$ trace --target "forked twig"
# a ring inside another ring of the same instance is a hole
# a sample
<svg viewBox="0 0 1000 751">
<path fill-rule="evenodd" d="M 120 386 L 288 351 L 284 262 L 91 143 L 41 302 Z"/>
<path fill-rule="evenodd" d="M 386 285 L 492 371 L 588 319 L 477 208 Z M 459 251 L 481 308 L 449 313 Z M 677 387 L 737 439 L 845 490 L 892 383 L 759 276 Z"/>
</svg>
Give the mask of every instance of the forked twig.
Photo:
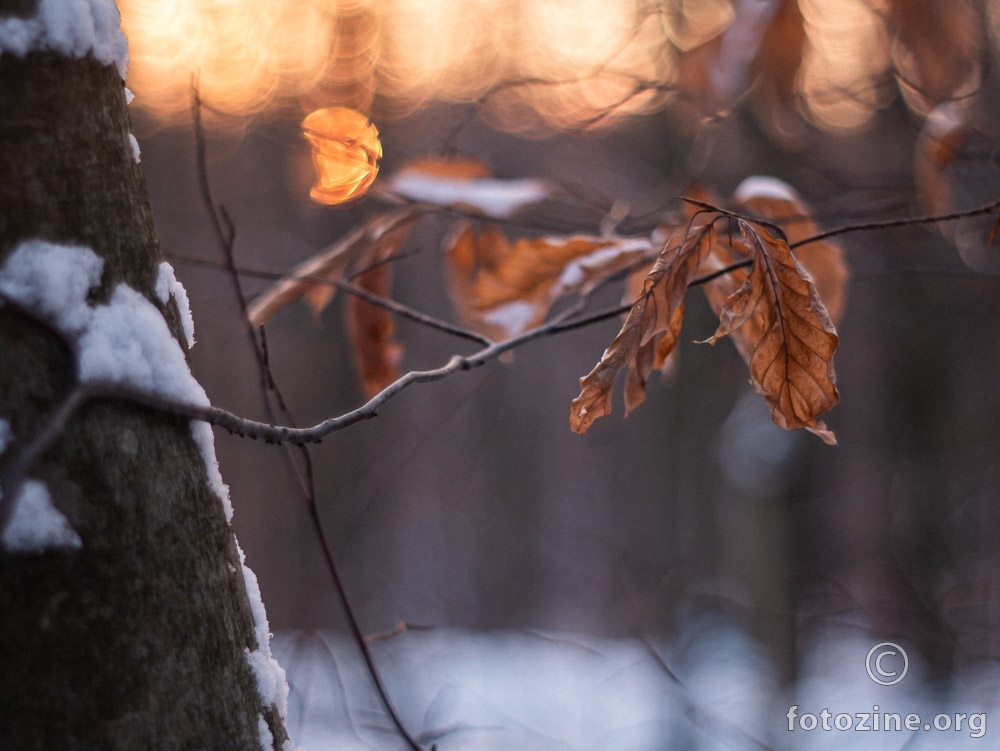
<svg viewBox="0 0 1000 751">
<path fill-rule="evenodd" d="M 293 420 L 271 371 L 264 330 L 261 326 L 259 341 L 250 321 L 249 311 L 236 264 L 234 250 L 235 226 L 223 207 L 216 208 L 212 196 L 207 170 L 207 143 L 200 117 L 201 104 L 197 88 L 192 89 L 192 111 L 196 145 L 197 169 L 203 202 L 210 217 L 219 247 L 222 251 L 226 270 L 232 282 L 234 292 L 259 371 L 263 404 L 269 420 L 273 423 L 277 421 L 269 396 L 273 394 L 287 421 L 293 424 Z M 323 528 L 316 499 L 312 460 L 306 444 L 298 444 L 305 471 L 303 475 L 296 463 L 288 445 L 284 445 L 287 462 L 299 485 L 300 491 L 306 503 L 308 514 L 336 593 L 381 702 L 400 735 L 413 751 L 423 751 L 422 747 L 411 735 L 403 724 L 390 698 L 361 629 L 338 571 L 329 540 Z M 344 283 L 353 288 L 354 284 Z"/>
</svg>

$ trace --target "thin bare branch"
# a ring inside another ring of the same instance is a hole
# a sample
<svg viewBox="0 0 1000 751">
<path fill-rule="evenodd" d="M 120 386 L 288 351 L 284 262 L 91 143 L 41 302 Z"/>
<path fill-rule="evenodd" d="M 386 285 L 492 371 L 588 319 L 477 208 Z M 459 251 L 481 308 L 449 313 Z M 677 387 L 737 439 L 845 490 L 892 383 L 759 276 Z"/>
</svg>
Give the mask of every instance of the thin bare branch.
<svg viewBox="0 0 1000 751">
<path fill-rule="evenodd" d="M 493 343 L 490 339 L 474 331 L 427 314 L 397 301 L 373 293 L 358 286 L 347 280 L 315 277 L 306 275 L 297 279 L 313 284 L 331 286 L 378 306 L 389 310 L 403 317 L 422 325 L 485 345 Z M 263 267 L 240 264 L 236 267 L 241 275 L 272 280 L 279 280 L 287 277 L 289 273 Z M 164 255 L 171 260 L 216 269 L 225 268 L 220 262 L 182 253 L 168 252 Z"/>
<path fill-rule="evenodd" d="M 1000 223 L 1000 199 L 987 204 L 968 210 L 939 215 L 920 216 L 847 225 L 820 233 L 789 244 L 789 248 L 793 249 L 836 236 L 854 232 L 878 230 L 909 226 L 941 223 L 990 214 L 997 214 L 997 222 Z M 752 265 L 752 258 L 733 264 L 691 281 L 689 286 L 696 286 L 706 283 L 737 269 L 746 268 Z M 682 199 L 707 211 L 711 210 L 735 219 L 747 219 L 762 223 L 758 220 L 715 207 L 709 204 L 691 199 Z M 764 224 L 773 226 L 770 222 Z"/>
<path fill-rule="evenodd" d="M 859 224 L 853 224 L 827 231 L 789 245 L 791 249 L 846 233 L 884 229 L 915 225 L 933 224 L 954 221 L 983 215 L 1000 213 L 1000 199 L 988 204 L 967 210 L 945 214 L 903 218 L 892 220 L 878 221 Z"/>
<path fill-rule="evenodd" d="M 197 165 L 203 200 L 215 228 L 217 240 L 224 257 L 225 267 L 231 280 L 242 318 L 259 370 L 263 405 L 271 423 L 277 422 L 269 395 L 273 395 L 289 423 L 294 422 L 273 376 L 263 327 L 259 329 L 260 341 L 251 324 L 249 312 L 235 260 L 234 243 L 236 232 L 234 223 L 221 205 L 217 211 L 212 201 L 206 158 L 207 145 L 200 118 L 200 102 L 196 87 L 193 91 L 193 115 L 197 152 Z M 423 751 L 422 747 L 411 735 L 403 724 L 392 702 L 366 642 L 338 571 L 329 540 L 323 527 L 316 499 L 312 462 L 307 445 L 298 444 L 305 471 L 301 473 L 287 443 L 284 447 L 288 464 L 297 481 L 336 593 L 380 699 L 388 716 L 402 738 L 413 751 Z"/>
</svg>

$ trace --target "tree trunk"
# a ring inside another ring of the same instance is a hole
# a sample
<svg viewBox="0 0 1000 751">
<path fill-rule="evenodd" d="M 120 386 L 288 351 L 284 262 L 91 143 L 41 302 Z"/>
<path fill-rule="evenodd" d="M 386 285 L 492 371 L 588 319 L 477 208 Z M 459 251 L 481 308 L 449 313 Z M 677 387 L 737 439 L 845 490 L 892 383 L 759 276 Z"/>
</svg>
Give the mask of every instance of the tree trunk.
<svg viewBox="0 0 1000 751">
<path fill-rule="evenodd" d="M 51 449 L 29 467 L 30 479 L 45 482 L 52 502 L 82 540 L 79 549 L 23 553 L 0 550 L 0 749 L 259 749 L 269 730 L 277 749 L 288 739 L 276 706 L 264 706 L 247 655 L 259 646 L 238 548 L 189 423 L 111 398 L 84 403 Z M 89 247 L 105 261 L 101 285 L 90 302 L 104 302 L 119 282 L 132 286 L 163 311 L 175 336 L 183 342 L 175 303 L 164 306 L 153 294 L 160 258 L 145 183 L 131 152 L 123 81 L 114 66 L 100 63 L 91 55 L 74 59 L 56 51 L 34 50 L 21 57 L 7 52 L 0 57 L 0 268 L 20 242 L 35 239 Z M 0 457 L 0 472 L 32 440 L 75 384 L 76 360 L 64 340 L 32 316 L 0 304 L 0 419 L 8 421 L 12 440 Z M 0 0 L 0 35 L 6 18 L 34 16 L 34 2 Z"/>
</svg>

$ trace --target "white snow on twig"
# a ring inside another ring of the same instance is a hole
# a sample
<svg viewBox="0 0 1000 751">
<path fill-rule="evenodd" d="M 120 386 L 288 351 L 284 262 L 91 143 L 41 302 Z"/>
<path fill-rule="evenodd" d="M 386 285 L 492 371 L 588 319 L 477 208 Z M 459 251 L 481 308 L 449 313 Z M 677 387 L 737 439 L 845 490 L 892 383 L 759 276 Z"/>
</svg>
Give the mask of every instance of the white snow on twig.
<svg viewBox="0 0 1000 751">
<path fill-rule="evenodd" d="M 128 47 L 126 38 L 120 27 L 120 15 L 113 0 L 40 0 L 36 15 L 30 18 L 8 17 L 0 19 L 0 53 L 8 52 L 22 58 L 30 51 L 53 51 L 80 59 L 90 53 L 101 63 L 115 65 L 121 77 L 125 78 L 128 59 Z"/>
<path fill-rule="evenodd" d="M 550 183 L 544 180 L 531 178 L 508 180 L 489 178 L 460 178 L 440 176 L 419 171 L 405 169 L 383 182 L 381 188 L 384 192 L 401 199 L 451 208 L 465 207 L 494 218 L 507 218 L 529 205 L 545 200 L 554 193 Z"/>
<path fill-rule="evenodd" d="M 87 302 L 88 290 L 99 283 L 103 261 L 89 248 L 32 240 L 20 243 L 0 271 L 0 291 L 32 310 L 76 342 L 79 365 L 79 376 L 82 381 L 106 381 L 130 385 L 183 401 L 205 406 L 209 405 L 207 394 L 191 373 L 185 355 L 158 309 L 138 292 L 124 284 L 118 284 L 107 303 L 90 306 Z M 233 514 L 228 490 L 219 472 L 211 427 L 202 422 L 191 421 L 192 435 L 202 453 L 210 485 L 220 499 L 229 522 Z M 162 301 L 166 295 L 173 295 L 180 311 L 186 336 L 193 337 L 193 326 L 183 286 L 161 266 L 156 281 L 156 293 Z"/>
<path fill-rule="evenodd" d="M 790 185 L 784 181 L 774 177 L 755 175 L 744 179 L 733 193 L 733 200 L 738 204 L 744 203 L 753 198 L 768 198 L 780 200 L 799 201 L 798 192 Z"/>
</svg>

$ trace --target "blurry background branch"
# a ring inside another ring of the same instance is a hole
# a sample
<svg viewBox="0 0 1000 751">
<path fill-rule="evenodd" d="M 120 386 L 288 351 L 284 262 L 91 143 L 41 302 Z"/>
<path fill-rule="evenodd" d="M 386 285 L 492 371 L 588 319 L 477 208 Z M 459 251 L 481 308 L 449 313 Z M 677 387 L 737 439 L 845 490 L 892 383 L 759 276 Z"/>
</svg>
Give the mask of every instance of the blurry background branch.
<svg viewBox="0 0 1000 751">
<path fill-rule="evenodd" d="M 121 6 L 133 40 L 133 115 L 165 242 L 178 259 L 215 257 L 214 242 L 197 200 L 187 119 L 189 71 L 200 68 L 215 187 L 240 229 L 240 270 L 251 296 L 290 273 L 382 212 L 381 191 L 410 161 L 431 155 L 476 156 L 504 182 L 542 177 L 555 188 L 545 202 L 500 220 L 458 204 L 434 210 L 396 191 L 398 209 L 427 211 L 401 244 L 356 262 L 354 270 L 391 268 L 394 280 L 343 272 L 300 275 L 316 291 L 346 279 L 376 306 L 396 298 L 398 328 L 383 340 L 404 371 L 437 371 L 456 347 L 425 323 L 457 321 L 437 252 L 461 219 L 481 249 L 520 248 L 559 232 L 648 238 L 694 181 L 727 195 L 750 174 L 773 174 L 798 189 L 822 231 L 877 225 L 839 235 L 853 278 L 845 304 L 836 371 L 845 402 L 830 413 L 842 446 L 833 452 L 773 429 L 732 348 L 683 347 L 672 387 L 651 390 L 646 405 L 625 420 L 605 420 L 582 441 L 565 429 L 565 406 L 629 308 L 610 284 L 592 292 L 590 309 L 553 326 L 553 331 L 593 328 L 531 344 L 504 368 L 486 365 L 441 389 L 421 389 L 332 443 L 315 468 L 321 513 L 365 631 L 385 631 L 400 619 L 476 630 L 539 627 L 622 637 L 635 629 L 620 618 L 623 581 L 633 588 L 645 628 L 670 642 L 704 611 L 727 617 L 758 641 L 783 682 L 809 671 L 803 656 L 830 633 L 890 633 L 916 647 L 936 679 L 1000 656 L 996 623 L 996 456 L 1000 406 L 995 386 L 997 331 L 1000 264 L 989 244 L 999 170 L 998 3 L 939 0 L 536 2 L 285 3 L 199 4 L 165 13 L 154 0 L 130 0 Z M 255 560 L 276 627 L 348 627 L 334 605 L 314 595 L 327 577 L 306 515 L 282 513 L 272 499 L 288 495 L 276 452 L 220 437 L 220 455 L 243 503 L 234 523 Z M 345 308 L 289 305 L 268 324 L 271 364 L 293 412 L 313 426 L 365 400 L 345 356 L 359 321 L 385 330 L 340 288 Z M 377 124 L 386 152 L 370 198 L 332 209 L 309 204 L 314 169 L 298 123 L 314 108 L 352 106 Z M 255 417 L 254 366 L 214 268 L 185 261 L 185 279 L 206 345 L 191 352 L 195 370 L 232 413 Z M 708 306 L 692 299 L 682 340 L 706 338 L 716 326 Z M 912 220 L 951 215 L 954 220 L 921 230 Z"/>
</svg>

